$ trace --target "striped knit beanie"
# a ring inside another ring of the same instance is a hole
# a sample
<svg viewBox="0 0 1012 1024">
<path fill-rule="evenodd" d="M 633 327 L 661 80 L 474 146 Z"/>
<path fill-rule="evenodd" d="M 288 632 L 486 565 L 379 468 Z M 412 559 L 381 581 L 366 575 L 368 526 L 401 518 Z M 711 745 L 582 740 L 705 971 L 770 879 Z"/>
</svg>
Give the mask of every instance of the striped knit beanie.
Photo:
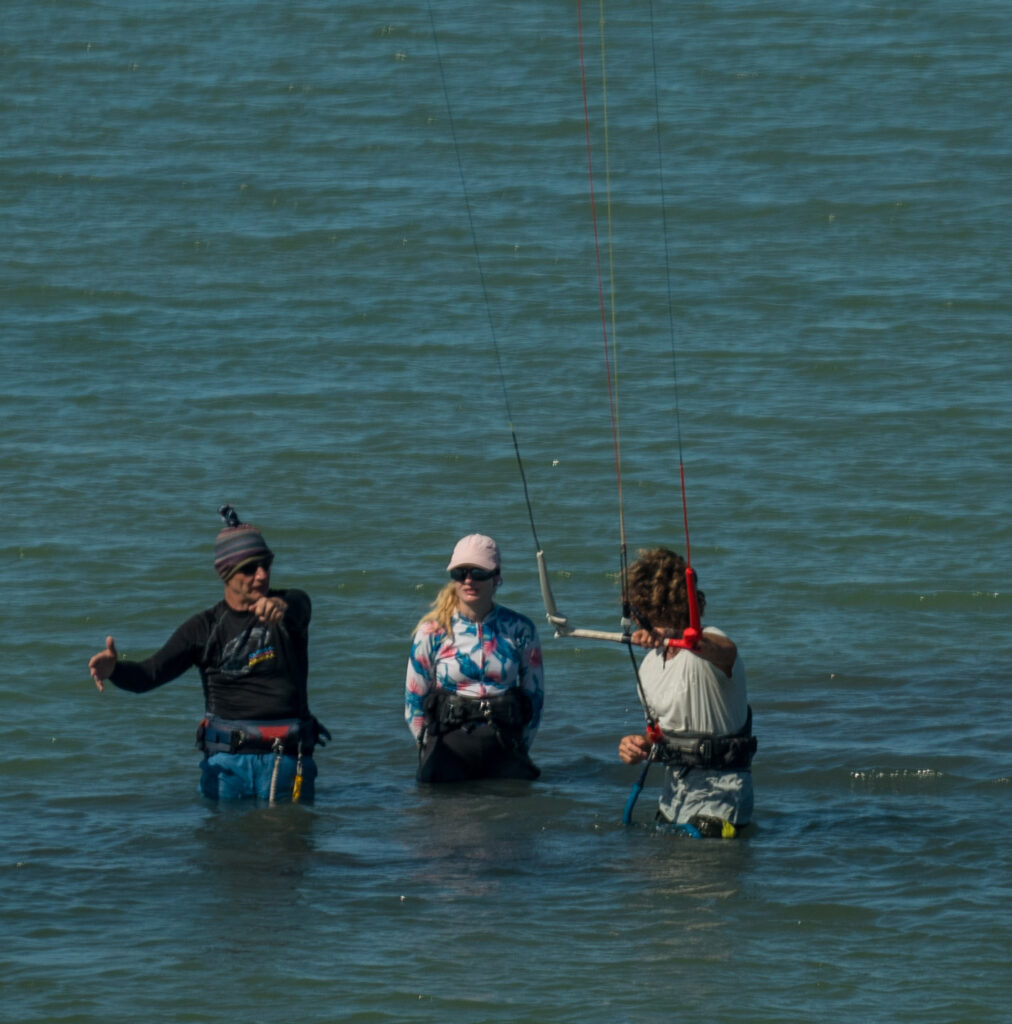
<svg viewBox="0 0 1012 1024">
<path fill-rule="evenodd" d="M 247 562 L 273 558 L 273 553 L 266 543 L 259 529 L 251 524 L 241 523 L 231 506 L 223 506 L 220 513 L 228 525 L 220 531 L 216 538 L 214 550 L 214 569 L 225 582 L 231 577 L 240 566 Z"/>
</svg>

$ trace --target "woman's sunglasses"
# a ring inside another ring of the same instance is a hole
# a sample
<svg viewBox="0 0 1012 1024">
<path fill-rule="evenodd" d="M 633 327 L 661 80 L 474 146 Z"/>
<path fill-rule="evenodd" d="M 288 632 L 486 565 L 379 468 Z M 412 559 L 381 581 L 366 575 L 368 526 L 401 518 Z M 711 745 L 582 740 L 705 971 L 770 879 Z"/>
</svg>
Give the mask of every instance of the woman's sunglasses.
<svg viewBox="0 0 1012 1024">
<path fill-rule="evenodd" d="M 456 567 L 448 571 L 451 579 L 457 582 L 464 582 L 469 576 L 475 582 L 484 582 L 499 574 L 497 569 L 486 569 L 470 567 Z"/>
</svg>

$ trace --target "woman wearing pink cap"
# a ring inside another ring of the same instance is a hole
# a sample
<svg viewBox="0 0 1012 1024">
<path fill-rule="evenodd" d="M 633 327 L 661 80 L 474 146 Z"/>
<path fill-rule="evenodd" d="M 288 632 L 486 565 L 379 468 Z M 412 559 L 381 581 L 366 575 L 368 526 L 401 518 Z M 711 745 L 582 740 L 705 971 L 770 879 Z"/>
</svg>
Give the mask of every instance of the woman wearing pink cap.
<svg viewBox="0 0 1012 1024">
<path fill-rule="evenodd" d="M 491 537 L 473 533 L 457 542 L 447 568 L 451 577 L 415 630 L 407 669 L 405 719 L 419 746 L 418 781 L 443 782 L 482 778 L 536 779 L 540 773 L 527 754 L 539 724 L 543 702 L 543 675 L 540 642 L 532 620 L 494 602 L 493 597 L 501 582 L 499 549 Z"/>
</svg>

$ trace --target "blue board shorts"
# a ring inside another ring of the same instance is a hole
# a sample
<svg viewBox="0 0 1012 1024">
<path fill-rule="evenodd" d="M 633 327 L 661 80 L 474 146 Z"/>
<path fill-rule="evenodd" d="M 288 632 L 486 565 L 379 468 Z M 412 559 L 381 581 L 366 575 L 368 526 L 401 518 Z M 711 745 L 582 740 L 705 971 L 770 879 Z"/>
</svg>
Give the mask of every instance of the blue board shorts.
<svg viewBox="0 0 1012 1024">
<path fill-rule="evenodd" d="M 220 752 L 207 756 L 201 763 L 200 794 L 212 800 L 233 800 L 253 798 L 269 800 L 276 755 L 272 753 L 253 753 L 235 754 Z M 277 802 L 290 802 L 297 770 L 297 757 L 284 755 L 279 766 L 275 798 Z M 317 767 L 311 755 L 302 758 L 302 783 L 299 802 L 311 802 L 314 798 Z"/>
</svg>

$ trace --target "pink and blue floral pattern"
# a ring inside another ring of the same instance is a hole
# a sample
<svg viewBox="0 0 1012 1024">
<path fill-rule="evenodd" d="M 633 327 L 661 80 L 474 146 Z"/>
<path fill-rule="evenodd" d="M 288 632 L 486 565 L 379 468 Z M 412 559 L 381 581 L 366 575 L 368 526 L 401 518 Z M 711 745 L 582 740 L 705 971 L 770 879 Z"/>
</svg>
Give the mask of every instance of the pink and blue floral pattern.
<svg viewBox="0 0 1012 1024">
<path fill-rule="evenodd" d="M 413 638 L 408 665 L 406 683 L 405 720 L 416 739 L 420 736 L 424 721 L 423 701 L 434 687 L 469 697 L 479 698 L 496 696 L 515 686 L 527 693 L 532 700 L 533 716 L 524 730 L 524 743 L 529 745 L 539 725 L 543 703 L 543 672 L 541 647 L 536 628 L 530 619 L 505 607 L 496 605 L 480 624 L 459 614 L 453 615 L 451 635 L 433 621 L 423 622 Z"/>
</svg>

